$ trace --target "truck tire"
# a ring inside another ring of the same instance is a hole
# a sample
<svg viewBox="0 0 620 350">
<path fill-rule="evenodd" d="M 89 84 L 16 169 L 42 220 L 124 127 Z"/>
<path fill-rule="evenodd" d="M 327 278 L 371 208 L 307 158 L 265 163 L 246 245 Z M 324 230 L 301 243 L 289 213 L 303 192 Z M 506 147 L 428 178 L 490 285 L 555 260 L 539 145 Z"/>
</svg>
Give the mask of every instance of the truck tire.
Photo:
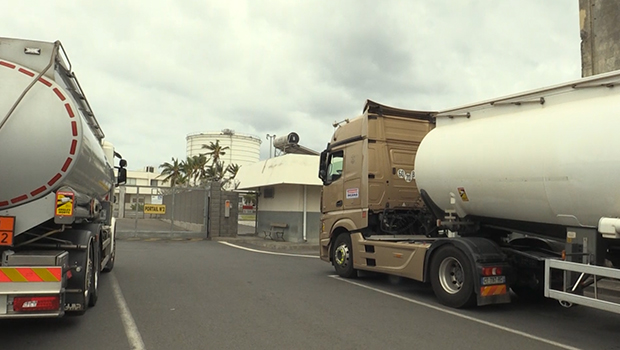
<svg viewBox="0 0 620 350">
<path fill-rule="evenodd" d="M 115 261 L 115 251 L 116 250 L 112 251 L 110 260 L 108 261 L 102 271 L 104 273 L 108 273 L 112 271 L 114 267 Z"/>
<path fill-rule="evenodd" d="M 112 271 L 114 267 L 115 262 L 116 244 L 116 235 L 114 234 L 112 246 L 112 250 L 110 254 L 110 258 L 104 267 L 102 271 L 104 273 L 108 273 Z"/>
<path fill-rule="evenodd" d="M 512 291 L 521 299 L 530 302 L 539 302 L 545 300 L 544 293 L 544 261 L 527 261 L 527 263 L 518 263 L 522 260 L 518 260 L 512 265 L 516 274 L 516 279 L 511 286 Z M 508 243 L 518 251 L 533 251 L 539 253 L 544 253 L 548 258 L 560 257 L 561 253 L 564 248 L 564 244 L 550 240 L 532 237 L 525 237 L 512 240 Z M 557 270 L 553 270 L 551 276 L 551 285 L 553 289 L 558 289 L 562 287 L 563 279 L 563 275 L 561 271 Z"/>
<path fill-rule="evenodd" d="M 96 241 L 94 237 L 89 240 L 89 244 L 87 258 L 87 265 L 86 277 L 87 275 L 84 291 L 85 289 L 85 301 L 87 301 L 89 307 L 95 306 L 98 300 L 98 285 L 100 274 L 100 260 L 96 253 L 99 250 L 96 246 Z"/>
<path fill-rule="evenodd" d="M 349 233 L 344 233 L 339 235 L 336 239 L 334 243 L 334 247 L 333 251 L 332 262 L 336 272 L 340 277 L 347 278 L 353 278 L 357 277 L 357 270 L 353 266 L 353 253 L 351 239 Z"/>
<path fill-rule="evenodd" d="M 461 250 L 450 244 L 440 248 L 434 255 L 431 261 L 430 280 L 434 293 L 440 302 L 445 305 L 456 308 L 461 308 L 473 306 L 476 301 L 476 294 L 474 291 L 474 278 L 472 268 L 468 258 Z"/>
</svg>

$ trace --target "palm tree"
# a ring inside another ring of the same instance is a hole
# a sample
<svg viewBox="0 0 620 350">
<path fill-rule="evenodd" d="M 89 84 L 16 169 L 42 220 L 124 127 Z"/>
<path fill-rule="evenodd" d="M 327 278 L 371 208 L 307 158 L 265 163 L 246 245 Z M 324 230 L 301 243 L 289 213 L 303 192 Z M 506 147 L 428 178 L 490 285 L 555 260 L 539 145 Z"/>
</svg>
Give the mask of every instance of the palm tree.
<svg viewBox="0 0 620 350">
<path fill-rule="evenodd" d="M 224 167 L 223 162 L 216 162 L 218 163 L 214 163 L 206 169 L 206 178 L 207 180 L 221 183 L 225 176 L 226 171 Z"/>
<path fill-rule="evenodd" d="M 234 164 L 229 164 L 226 169 L 226 172 L 230 174 L 230 178 L 228 179 L 234 179 L 236 176 L 240 168 L 241 167 L 237 164 L 233 163 Z"/>
<path fill-rule="evenodd" d="M 216 143 L 212 142 L 211 141 L 209 145 L 202 145 L 202 148 L 210 151 L 205 154 L 210 156 L 213 163 L 211 164 L 217 164 L 219 161 L 221 156 L 226 155 L 224 151 L 229 149 L 228 145 L 223 147 L 219 144 L 219 140 L 216 140 Z"/>
<path fill-rule="evenodd" d="M 198 183 L 201 184 L 205 181 L 206 177 L 207 166 L 209 159 L 204 155 L 192 156 L 193 160 L 194 177 L 193 179 L 194 183 Z"/>
<path fill-rule="evenodd" d="M 187 157 L 186 160 L 182 161 L 181 164 L 181 170 L 188 185 L 192 185 L 192 180 L 194 176 L 194 162 L 192 157 Z"/>
<path fill-rule="evenodd" d="M 181 184 L 183 181 L 182 166 L 180 162 L 172 156 L 172 162 L 165 162 L 158 166 L 163 169 L 161 173 L 164 177 L 163 182 L 170 181 L 172 188 L 176 185 Z"/>
</svg>

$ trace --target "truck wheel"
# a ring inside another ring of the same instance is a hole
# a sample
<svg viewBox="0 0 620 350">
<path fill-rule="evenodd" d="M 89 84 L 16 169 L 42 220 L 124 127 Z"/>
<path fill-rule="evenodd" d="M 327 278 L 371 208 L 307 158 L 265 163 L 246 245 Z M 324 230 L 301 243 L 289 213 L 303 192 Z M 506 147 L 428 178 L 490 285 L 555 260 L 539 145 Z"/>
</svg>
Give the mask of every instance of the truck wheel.
<svg viewBox="0 0 620 350">
<path fill-rule="evenodd" d="M 110 259 L 106 264 L 103 270 L 101 271 L 104 273 L 108 273 L 112 271 L 114 267 L 115 259 L 115 252 L 114 250 L 111 254 L 111 258 Z"/>
<path fill-rule="evenodd" d="M 347 233 L 343 233 L 338 236 L 335 241 L 333 253 L 332 260 L 335 270 L 340 277 L 348 278 L 352 278 L 357 277 L 357 271 L 353 267 L 352 245 L 350 235 Z"/>
<path fill-rule="evenodd" d="M 100 273 L 100 261 L 96 255 L 95 240 L 93 237 L 89 241 L 86 266 L 86 273 L 84 292 L 85 301 L 90 307 L 95 306 L 98 300 L 98 285 Z"/>
<path fill-rule="evenodd" d="M 114 237 L 114 241 L 112 244 L 112 249 L 111 253 L 110 258 L 104 267 L 102 271 L 104 273 L 108 273 L 112 271 L 114 267 L 115 261 L 116 244 L 115 239 L 115 235 Z"/>
<path fill-rule="evenodd" d="M 476 302 L 476 295 L 474 291 L 474 278 L 471 266 L 467 257 L 462 251 L 451 245 L 440 248 L 434 255 L 431 262 L 430 281 L 434 292 L 440 302 L 445 305 L 456 308 L 461 308 L 471 306 Z"/>
</svg>

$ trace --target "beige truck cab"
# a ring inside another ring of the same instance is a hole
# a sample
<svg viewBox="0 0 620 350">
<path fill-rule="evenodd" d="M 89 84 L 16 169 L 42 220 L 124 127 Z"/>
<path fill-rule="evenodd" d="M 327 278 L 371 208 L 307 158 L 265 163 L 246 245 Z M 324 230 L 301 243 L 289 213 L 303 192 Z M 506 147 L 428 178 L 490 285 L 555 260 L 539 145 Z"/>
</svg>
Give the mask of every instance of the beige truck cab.
<svg viewBox="0 0 620 350">
<path fill-rule="evenodd" d="M 425 234 L 431 228 L 421 222 L 410 223 L 408 219 L 422 209 L 422 202 L 414 178 L 414 161 L 417 149 L 422 139 L 434 126 L 433 112 L 403 110 L 385 106 L 369 100 L 365 104 L 363 114 L 356 118 L 339 123 L 327 148 L 321 155 L 319 176 L 324 183 L 321 201 L 322 218 L 321 247 L 321 258 L 329 262 L 329 248 L 331 239 L 335 231 L 364 231 L 366 235 L 397 235 L 417 233 Z"/>
</svg>

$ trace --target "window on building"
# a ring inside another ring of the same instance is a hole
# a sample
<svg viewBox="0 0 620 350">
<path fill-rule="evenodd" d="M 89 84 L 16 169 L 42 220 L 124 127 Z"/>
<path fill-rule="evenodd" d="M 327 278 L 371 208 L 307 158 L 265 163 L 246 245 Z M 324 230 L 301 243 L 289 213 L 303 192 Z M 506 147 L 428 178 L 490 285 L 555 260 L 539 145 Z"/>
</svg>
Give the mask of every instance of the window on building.
<svg viewBox="0 0 620 350">
<path fill-rule="evenodd" d="M 155 187 L 159 186 L 158 185 L 157 180 L 152 179 L 151 181 L 150 179 L 150 186 Z"/>
<path fill-rule="evenodd" d="M 266 198 L 274 198 L 275 192 L 275 188 L 272 186 L 268 187 L 265 187 L 263 191 L 263 197 Z"/>
<path fill-rule="evenodd" d="M 128 178 L 126 184 L 129 185 L 134 185 L 134 187 L 137 183 L 136 184 L 136 179 L 134 178 Z"/>
</svg>

